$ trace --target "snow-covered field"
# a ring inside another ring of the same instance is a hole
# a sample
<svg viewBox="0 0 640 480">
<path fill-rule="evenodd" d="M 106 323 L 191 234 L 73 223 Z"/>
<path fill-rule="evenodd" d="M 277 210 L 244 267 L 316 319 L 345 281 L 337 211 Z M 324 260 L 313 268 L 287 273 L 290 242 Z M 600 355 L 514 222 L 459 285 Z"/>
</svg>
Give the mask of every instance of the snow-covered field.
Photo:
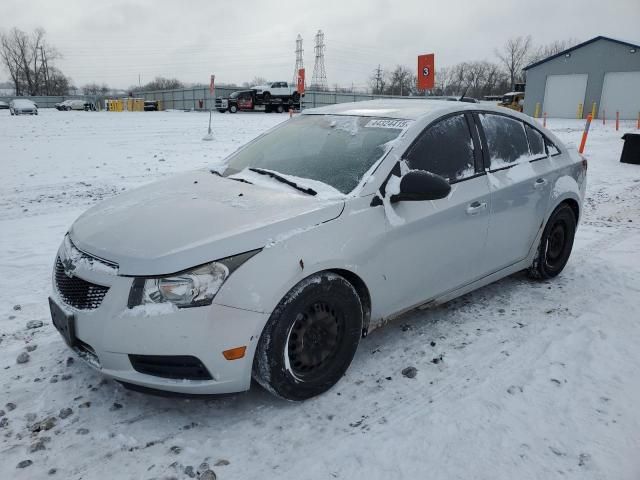
<svg viewBox="0 0 640 480">
<path fill-rule="evenodd" d="M 54 256 L 66 229 L 81 212 L 99 200 L 173 173 L 210 164 L 288 116 L 272 114 L 213 115 L 214 142 L 202 142 L 208 122 L 205 114 L 177 112 L 127 113 L 60 112 L 42 109 L 38 117 L 12 117 L 0 110 L 0 471 L 1 479 L 111 479 L 190 478 L 206 461 L 219 479 L 526 479 L 556 478 L 638 480 L 640 471 L 640 166 L 619 164 L 622 132 L 635 128 L 630 122 L 616 133 L 612 125 L 593 124 L 587 147 L 589 170 L 587 201 L 572 257 L 563 274 L 552 282 L 532 283 L 523 275 L 516 275 L 437 308 L 411 313 L 364 339 L 346 376 L 329 393 L 300 404 L 277 400 L 255 385 L 249 393 L 202 399 L 163 398 L 129 392 L 73 358 L 50 322 L 47 300 Z M 547 124 L 565 141 L 578 143 L 584 122 L 550 119 Z M 400 373 L 407 366 L 417 367 L 417 377 L 410 379 Z M 16 363 L 23 352 L 29 355 L 27 363 Z"/>
</svg>

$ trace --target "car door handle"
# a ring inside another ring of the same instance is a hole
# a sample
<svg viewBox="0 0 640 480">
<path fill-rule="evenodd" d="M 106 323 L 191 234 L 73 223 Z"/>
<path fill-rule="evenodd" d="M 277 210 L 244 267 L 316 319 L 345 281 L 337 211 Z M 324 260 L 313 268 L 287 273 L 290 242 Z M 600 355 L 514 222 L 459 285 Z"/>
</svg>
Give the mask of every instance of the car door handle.
<svg viewBox="0 0 640 480">
<path fill-rule="evenodd" d="M 546 185 L 547 184 L 547 180 L 543 178 L 539 178 L 535 181 L 534 186 L 534 188 L 540 188 Z"/>
<path fill-rule="evenodd" d="M 474 201 L 473 203 L 469 204 L 467 208 L 466 209 L 466 213 L 469 215 L 474 215 L 487 208 L 487 204 L 486 202 L 482 202 Z"/>
</svg>

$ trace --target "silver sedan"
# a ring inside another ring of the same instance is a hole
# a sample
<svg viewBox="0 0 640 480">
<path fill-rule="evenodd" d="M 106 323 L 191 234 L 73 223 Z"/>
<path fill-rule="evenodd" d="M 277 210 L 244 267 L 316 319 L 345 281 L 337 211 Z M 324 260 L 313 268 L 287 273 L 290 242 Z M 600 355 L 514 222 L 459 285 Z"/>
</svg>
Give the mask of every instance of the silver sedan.
<svg viewBox="0 0 640 480">
<path fill-rule="evenodd" d="M 528 116 L 496 107 L 470 103 L 408 99 L 342 104 L 311 110 L 285 122 L 230 155 L 221 167 L 188 173 L 131 191 L 91 208 L 72 225 L 57 255 L 51 303 L 52 319 L 67 343 L 95 368 L 131 387 L 190 393 L 227 393 L 249 389 L 252 377 L 272 393 L 294 401 L 308 398 L 330 389 L 349 367 L 362 335 L 417 306 L 446 301 L 524 269 L 535 279 L 550 279 L 561 273 L 569 258 L 584 199 L 587 162 Z"/>
</svg>

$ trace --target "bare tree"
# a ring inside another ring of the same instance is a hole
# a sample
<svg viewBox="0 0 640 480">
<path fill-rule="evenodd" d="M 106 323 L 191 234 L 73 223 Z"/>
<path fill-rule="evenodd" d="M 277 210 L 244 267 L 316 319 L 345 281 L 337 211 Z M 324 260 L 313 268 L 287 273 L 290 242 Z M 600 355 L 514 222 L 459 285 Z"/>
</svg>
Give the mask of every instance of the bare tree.
<svg viewBox="0 0 640 480">
<path fill-rule="evenodd" d="M 509 38 L 502 49 L 495 51 L 496 55 L 502 63 L 510 77 L 511 89 L 514 89 L 516 81 L 522 78 L 522 70 L 529 56 L 531 45 L 531 36 L 523 36 Z"/>
<path fill-rule="evenodd" d="M 54 60 L 60 57 L 57 51 L 46 43 L 44 29 L 38 28 L 29 34 L 17 28 L 13 28 L 10 32 L 0 34 L 0 58 L 8 71 L 16 91 L 16 95 L 24 95 L 53 94 L 53 86 L 57 92 L 65 83 L 60 79 L 64 76 L 54 67 Z M 64 78 L 68 85 L 68 79 Z"/>
<path fill-rule="evenodd" d="M 171 79 L 163 77 L 156 77 L 154 80 L 140 87 L 136 86 L 129 89 L 132 92 L 143 91 L 166 90 L 184 88 L 185 85 L 177 79 Z"/>
<path fill-rule="evenodd" d="M 534 63 L 557 54 L 574 46 L 580 43 L 580 40 L 573 38 L 562 40 L 556 40 L 544 45 L 539 46 L 533 50 L 528 59 L 528 63 Z"/>
<path fill-rule="evenodd" d="M 388 86 L 386 93 L 393 95 L 407 96 L 416 92 L 416 74 L 406 66 L 397 65 L 394 70 L 387 75 L 388 79 Z"/>
</svg>

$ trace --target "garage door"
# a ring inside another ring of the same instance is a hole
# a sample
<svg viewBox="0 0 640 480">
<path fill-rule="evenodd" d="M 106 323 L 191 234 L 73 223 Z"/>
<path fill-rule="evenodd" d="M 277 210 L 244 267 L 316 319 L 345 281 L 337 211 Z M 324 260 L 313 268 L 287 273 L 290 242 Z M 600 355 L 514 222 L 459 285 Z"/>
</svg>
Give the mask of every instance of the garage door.
<svg viewBox="0 0 640 480">
<path fill-rule="evenodd" d="M 640 72 L 610 72 L 605 74 L 601 102 L 601 110 L 604 109 L 608 118 L 615 118 L 615 112 L 619 110 L 621 119 L 636 119 L 640 111 Z"/>
<path fill-rule="evenodd" d="M 547 77 L 543 107 L 543 111 L 551 118 L 576 118 L 579 103 L 584 103 L 588 74 L 573 74 L 571 75 L 552 75 Z"/>
</svg>

